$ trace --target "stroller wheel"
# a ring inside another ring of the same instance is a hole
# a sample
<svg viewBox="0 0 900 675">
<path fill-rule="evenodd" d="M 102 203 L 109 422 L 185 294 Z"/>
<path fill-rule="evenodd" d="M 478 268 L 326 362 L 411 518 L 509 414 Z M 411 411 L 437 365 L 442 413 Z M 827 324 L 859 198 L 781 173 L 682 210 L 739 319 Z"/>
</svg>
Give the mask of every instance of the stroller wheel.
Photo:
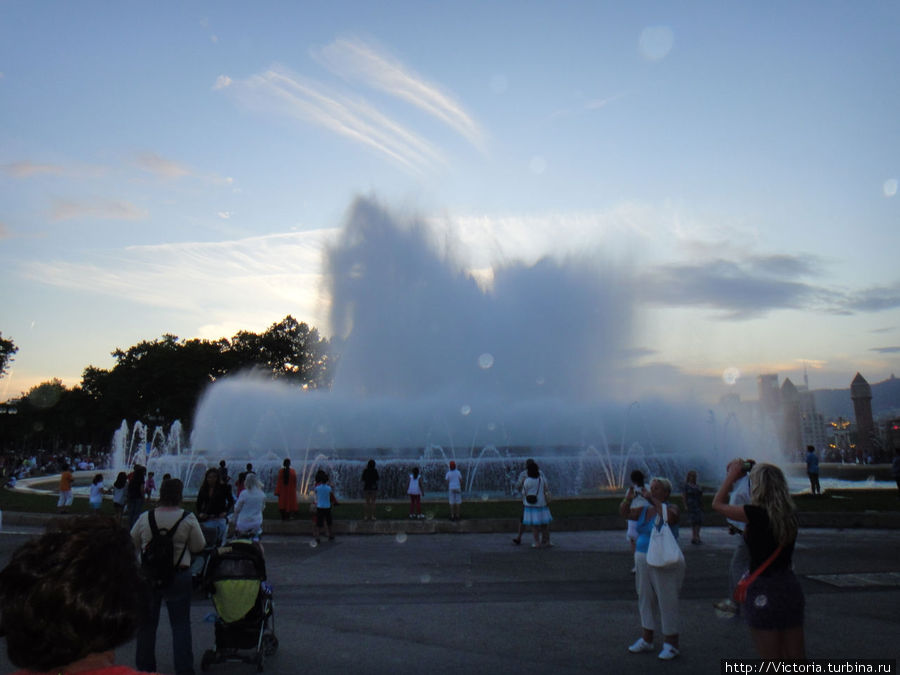
<svg viewBox="0 0 900 675">
<path fill-rule="evenodd" d="M 276 636 L 270 632 L 262 636 L 262 650 L 265 655 L 270 656 L 276 652 L 279 644 Z"/>
<path fill-rule="evenodd" d="M 201 661 L 201 670 L 205 672 L 209 669 L 209 666 L 215 662 L 216 653 L 211 650 L 206 650 L 203 655 Z"/>
</svg>

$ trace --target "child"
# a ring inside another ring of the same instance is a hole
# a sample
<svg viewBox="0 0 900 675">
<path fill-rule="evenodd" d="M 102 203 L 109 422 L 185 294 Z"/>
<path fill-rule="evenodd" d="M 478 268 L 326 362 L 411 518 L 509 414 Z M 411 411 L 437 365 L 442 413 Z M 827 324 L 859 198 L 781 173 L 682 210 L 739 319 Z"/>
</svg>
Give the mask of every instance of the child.
<svg viewBox="0 0 900 675">
<path fill-rule="evenodd" d="M 119 472 L 112 488 L 115 517 L 117 522 L 121 524 L 126 502 L 127 492 L 127 484 L 128 480 L 126 472 Z"/>
<path fill-rule="evenodd" d="M 314 487 L 316 503 L 315 523 L 313 529 L 314 538 L 317 543 L 320 541 L 319 537 L 320 529 L 324 524 L 326 533 L 330 541 L 334 541 L 334 536 L 332 530 L 332 505 L 337 503 L 333 489 L 328 483 L 328 474 L 322 470 L 318 470 L 316 474 Z"/>
<path fill-rule="evenodd" d="M 145 497 L 148 501 L 152 498 L 152 494 L 156 487 L 154 478 L 155 472 L 149 472 L 145 484 Z"/>
<path fill-rule="evenodd" d="M 103 495 L 105 491 L 103 485 L 103 478 L 102 474 L 96 474 L 90 487 L 89 504 L 92 510 L 99 511 L 102 505 Z"/>
<path fill-rule="evenodd" d="M 410 497 L 410 506 L 409 519 L 419 518 L 420 519 L 424 518 L 421 509 L 421 501 L 424 496 L 424 490 L 418 467 L 414 467 L 409 477 L 409 484 L 407 492 Z"/>
</svg>

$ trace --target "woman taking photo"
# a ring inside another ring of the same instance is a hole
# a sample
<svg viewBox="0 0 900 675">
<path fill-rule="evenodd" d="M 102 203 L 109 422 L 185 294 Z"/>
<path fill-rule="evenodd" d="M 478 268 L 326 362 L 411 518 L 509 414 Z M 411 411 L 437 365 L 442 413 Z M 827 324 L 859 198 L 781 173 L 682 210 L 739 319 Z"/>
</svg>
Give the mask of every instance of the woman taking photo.
<svg viewBox="0 0 900 675">
<path fill-rule="evenodd" d="M 656 477 L 650 483 L 650 489 L 644 491 L 643 496 L 650 504 L 639 508 L 632 508 L 636 496 L 634 487 L 630 488 L 620 507 L 620 514 L 630 520 L 637 520 L 637 537 L 635 549 L 635 582 L 643 636 L 627 648 L 633 653 L 649 652 L 654 650 L 653 641 L 655 632 L 661 627 L 663 635 L 663 646 L 657 657 L 662 660 L 670 660 L 679 655 L 679 595 L 685 572 L 685 564 L 683 559 L 677 564 L 666 567 L 653 567 L 646 563 L 652 528 L 662 526 L 661 520 L 657 523 L 657 516 L 662 513 L 665 505 L 666 520 L 677 540 L 679 513 L 677 507 L 668 503 L 672 485 L 668 479 Z"/>
<path fill-rule="evenodd" d="M 750 584 L 741 610 L 747 619 L 755 646 L 762 659 L 805 659 L 805 642 L 803 625 L 805 600 L 799 583 L 792 570 L 792 558 L 798 530 L 796 511 L 783 472 L 772 464 L 755 464 L 749 474 L 751 500 L 749 504 L 734 506 L 728 504 L 728 496 L 733 484 L 747 473 L 750 463 L 736 458 L 728 465 L 727 474 L 713 501 L 713 508 L 727 518 L 746 523 L 743 535 L 750 553 L 750 573 L 763 568 L 755 580 Z"/>
</svg>

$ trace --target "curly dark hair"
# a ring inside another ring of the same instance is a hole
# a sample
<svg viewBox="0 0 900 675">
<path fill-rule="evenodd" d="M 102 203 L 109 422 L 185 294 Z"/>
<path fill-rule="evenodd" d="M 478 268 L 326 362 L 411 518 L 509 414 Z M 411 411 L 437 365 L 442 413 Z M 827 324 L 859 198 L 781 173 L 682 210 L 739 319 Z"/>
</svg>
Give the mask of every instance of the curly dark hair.
<svg viewBox="0 0 900 675">
<path fill-rule="evenodd" d="M 0 633 L 6 637 L 9 660 L 18 667 L 39 671 L 55 670 L 91 654 L 110 650 L 129 641 L 135 633 L 147 600 L 145 587 L 140 576 L 135 550 L 128 532 L 108 517 L 88 516 L 51 522 L 45 534 L 22 545 L 0 573 Z"/>
</svg>

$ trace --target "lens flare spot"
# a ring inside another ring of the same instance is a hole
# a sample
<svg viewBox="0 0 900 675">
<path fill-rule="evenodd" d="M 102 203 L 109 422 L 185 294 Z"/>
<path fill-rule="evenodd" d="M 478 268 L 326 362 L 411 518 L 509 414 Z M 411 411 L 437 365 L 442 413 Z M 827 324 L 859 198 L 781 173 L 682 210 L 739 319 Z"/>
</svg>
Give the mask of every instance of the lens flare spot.
<svg viewBox="0 0 900 675">
<path fill-rule="evenodd" d="M 386 505 L 385 507 L 385 511 L 389 513 L 392 511 L 392 506 L 390 505 Z"/>
<path fill-rule="evenodd" d="M 489 499 L 489 494 L 485 493 L 482 493 L 481 495 L 481 499 L 483 502 L 487 502 Z"/>
<path fill-rule="evenodd" d="M 402 544 L 406 543 L 407 539 L 407 534 L 404 532 L 400 532 L 395 535 L 395 540 L 398 544 Z"/>
<path fill-rule="evenodd" d="M 423 584 L 427 584 L 431 582 L 431 575 L 426 573 L 420 576 L 420 582 Z"/>
<path fill-rule="evenodd" d="M 314 549 L 318 547 L 318 542 L 314 539 L 309 542 L 310 549 L 311 548 L 313 548 Z"/>
<path fill-rule="evenodd" d="M 468 405 L 463 405 L 460 410 L 460 414 L 464 416 L 468 416 L 471 412 L 471 407 Z"/>
<path fill-rule="evenodd" d="M 724 370 L 722 377 L 723 381 L 728 385 L 731 386 L 735 385 L 737 381 L 740 377 L 741 373 L 739 369 L 735 367 L 729 367 Z"/>
<path fill-rule="evenodd" d="M 545 159 L 541 156 L 535 155 L 529 162 L 529 168 L 534 174 L 539 175 L 543 174 L 547 168 L 547 163 Z"/>
<path fill-rule="evenodd" d="M 893 197 L 897 194 L 898 188 L 898 179 L 889 179 L 884 182 L 883 186 L 883 190 L 885 197 Z"/>
<path fill-rule="evenodd" d="M 664 26 L 651 26 L 643 29 L 640 35 L 638 47 L 639 52 L 644 59 L 648 61 L 657 61 L 666 57 L 670 52 L 674 43 L 674 34 L 671 28 Z"/>
<path fill-rule="evenodd" d="M 482 353 L 478 358 L 478 364 L 481 369 L 485 370 L 489 369 L 493 366 L 494 362 L 494 358 L 492 354 L 488 353 Z"/>
</svg>

